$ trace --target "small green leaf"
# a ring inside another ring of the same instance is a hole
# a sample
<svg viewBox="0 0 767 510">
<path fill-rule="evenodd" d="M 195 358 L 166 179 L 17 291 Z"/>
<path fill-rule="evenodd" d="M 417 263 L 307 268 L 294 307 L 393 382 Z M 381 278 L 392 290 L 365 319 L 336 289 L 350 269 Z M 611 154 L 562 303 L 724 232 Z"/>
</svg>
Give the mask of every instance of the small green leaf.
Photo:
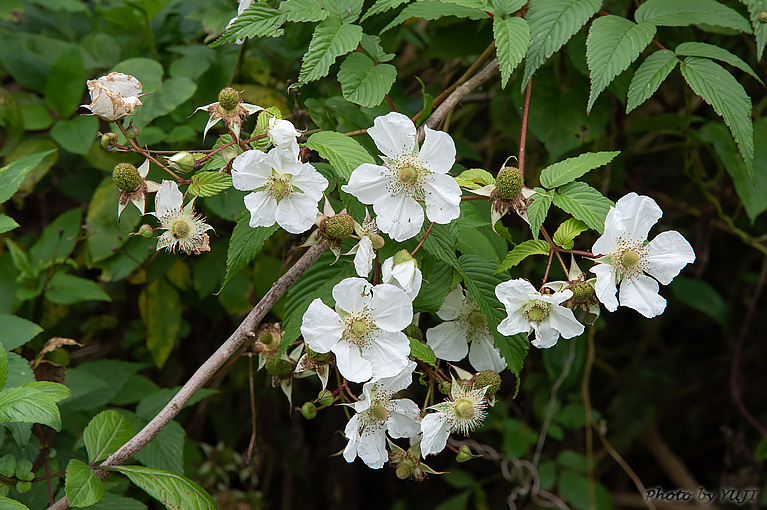
<svg viewBox="0 0 767 510">
<path fill-rule="evenodd" d="M 446 16 L 455 16 L 461 18 L 467 18 L 475 20 L 489 18 L 488 13 L 482 10 L 453 3 L 447 3 L 434 0 L 422 0 L 407 6 L 399 13 L 397 17 L 381 30 L 381 34 L 397 26 L 410 18 L 415 17 L 431 20 L 441 19 Z"/>
<path fill-rule="evenodd" d="M 4 214 L 0 213 L 0 234 L 3 234 L 18 227 L 19 225 L 14 219 Z"/>
<path fill-rule="evenodd" d="M 579 220 L 571 218 L 561 224 L 553 236 L 553 240 L 555 244 L 567 250 L 572 249 L 574 244 L 574 238 L 584 231 L 588 230 L 586 224 Z"/>
<path fill-rule="evenodd" d="M 338 79 L 341 85 L 344 98 L 359 105 L 372 108 L 379 105 L 391 88 L 396 78 L 396 68 L 389 64 L 376 64 L 368 57 L 362 53 L 354 52 L 346 57 L 339 70 Z"/>
<path fill-rule="evenodd" d="M 182 476 L 159 469 L 140 466 L 115 466 L 108 469 L 124 474 L 136 485 L 140 487 L 155 499 L 161 502 L 168 510 L 218 510 L 217 505 L 208 493 L 196 483 Z"/>
<path fill-rule="evenodd" d="M 727 303 L 713 286 L 707 282 L 702 280 L 696 280 L 684 277 L 676 277 L 670 286 L 673 295 L 680 301 L 710 317 L 720 324 L 723 328 L 727 328 L 729 324 L 730 315 Z"/>
<path fill-rule="evenodd" d="M 653 53 L 646 58 L 638 68 L 635 73 L 629 86 L 626 109 L 627 114 L 640 105 L 656 92 L 660 85 L 679 62 L 674 53 L 669 50 L 663 49 Z"/>
<path fill-rule="evenodd" d="M 745 72 L 757 80 L 760 84 L 764 85 L 764 83 L 747 63 L 729 51 L 719 46 L 700 42 L 685 42 L 675 48 L 676 55 L 681 56 L 690 56 L 705 57 L 724 62 Z"/>
<path fill-rule="evenodd" d="M 27 506 L 15 500 L 0 496 L 0 507 L 6 510 L 31 510 Z"/>
<path fill-rule="evenodd" d="M 614 204 L 611 200 L 603 196 L 600 192 L 581 182 L 573 182 L 557 189 L 554 195 L 554 205 L 567 212 L 601 234 L 604 232 L 605 221 L 607 213 Z"/>
<path fill-rule="evenodd" d="M 715 0 L 647 0 L 635 11 L 635 18 L 638 23 L 646 22 L 658 26 L 686 26 L 696 24 L 710 25 L 727 28 L 751 34 L 752 30 L 749 22 L 736 11 Z"/>
<path fill-rule="evenodd" d="M 43 328 L 32 322 L 26 319 L 12 315 L 0 313 L 0 331 L 2 331 L 2 335 L 0 335 L 0 341 L 8 352 L 25 344 L 43 331 Z"/>
<path fill-rule="evenodd" d="M 293 22 L 316 22 L 321 21 L 327 18 L 329 13 L 323 6 L 321 0 L 288 0 L 279 3 L 279 12 L 285 15 L 286 19 Z"/>
<path fill-rule="evenodd" d="M 555 163 L 542 170 L 540 178 L 541 185 L 549 189 L 561 186 L 567 184 L 584 175 L 591 170 L 607 164 L 620 154 L 620 151 L 612 151 L 610 152 L 584 153 L 576 157 L 567 159 L 563 161 Z"/>
<path fill-rule="evenodd" d="M 410 0 L 376 0 L 374 4 L 370 7 L 360 21 L 361 22 L 365 21 L 368 17 L 388 11 L 397 7 L 404 3 L 406 3 Z"/>
<path fill-rule="evenodd" d="M 139 310 L 147 331 L 146 344 L 157 367 L 162 368 L 173 349 L 181 327 L 181 306 L 179 294 L 172 285 L 164 278 L 159 278 L 147 286 L 141 293 L 139 297 Z"/>
<path fill-rule="evenodd" d="M 271 8 L 264 2 L 255 2 L 241 14 L 240 14 L 231 26 L 227 28 L 223 34 L 209 46 L 215 47 L 241 40 L 256 37 L 280 37 L 285 31 L 279 27 L 285 22 L 287 15 L 282 11 Z"/>
<path fill-rule="evenodd" d="M 460 186 L 466 189 L 475 190 L 491 184 L 495 184 L 495 177 L 484 169 L 470 169 L 464 171 L 456 177 L 454 179 Z"/>
<path fill-rule="evenodd" d="M 363 35 L 359 45 L 367 55 L 376 62 L 387 62 L 392 60 L 396 55 L 392 53 L 386 53 L 381 46 L 380 37 L 362 33 Z"/>
<path fill-rule="evenodd" d="M 73 507 L 86 507 L 94 504 L 103 498 L 105 490 L 102 482 L 91 468 L 82 461 L 75 459 L 71 459 L 68 464 L 66 469 L 65 490 L 69 505 Z"/>
<path fill-rule="evenodd" d="M 24 387 L 31 388 L 41 392 L 51 397 L 55 403 L 70 397 L 72 393 L 65 385 L 53 382 L 45 381 L 33 381 L 22 386 Z"/>
<path fill-rule="evenodd" d="M 105 459 L 133 437 L 133 429 L 129 421 L 123 416 L 117 412 L 112 410 L 104 410 L 93 418 L 91 420 L 83 431 L 83 439 L 88 455 L 89 463 L 93 464 Z"/>
<path fill-rule="evenodd" d="M 47 425 L 57 431 L 61 431 L 61 420 L 59 411 L 53 399 L 46 394 L 35 389 L 23 387 L 12 387 L 0 391 L 0 423 L 14 422 L 31 423 L 38 423 Z"/>
<path fill-rule="evenodd" d="M 5 386 L 8 373 L 8 357 L 6 352 L 1 342 L 0 344 L 0 390 L 2 390 Z"/>
<path fill-rule="evenodd" d="M 48 283 L 45 293 L 46 298 L 52 302 L 66 305 L 86 301 L 103 301 L 110 302 L 111 298 L 94 281 L 61 272 L 57 272 Z"/>
<path fill-rule="evenodd" d="M 747 5 L 750 15 L 750 19 L 753 29 L 756 41 L 757 59 L 760 62 L 766 45 L 767 45 L 767 23 L 762 23 L 759 19 L 761 12 L 767 11 L 767 0 L 743 0 L 741 1 Z"/>
<path fill-rule="evenodd" d="M 302 60 L 302 64 L 299 76 L 299 82 L 303 84 L 320 79 L 328 74 L 331 65 L 335 62 L 336 58 L 354 50 L 358 45 L 362 36 L 362 28 L 357 25 L 342 23 L 340 19 L 333 17 L 317 24 L 307 51 Z"/>
<path fill-rule="evenodd" d="M 506 256 L 497 269 L 495 269 L 494 274 L 504 271 L 516 266 L 529 256 L 534 255 L 549 255 L 550 249 L 548 242 L 541 240 L 527 240 L 514 247 Z"/>
<path fill-rule="evenodd" d="M 10 163 L 0 169 L 0 204 L 11 198 L 21 185 L 28 172 L 32 170 L 47 156 L 56 151 L 50 150 L 21 158 Z"/>
<path fill-rule="evenodd" d="M 221 289 L 225 286 L 228 281 L 254 259 L 256 255 L 260 252 L 264 243 L 280 228 L 277 224 L 267 227 L 249 227 L 250 213 L 247 209 L 244 209 L 238 218 L 230 240 L 227 253 L 226 274 Z"/>
<path fill-rule="evenodd" d="M 55 123 L 50 131 L 51 138 L 60 146 L 67 151 L 74 154 L 87 155 L 95 142 L 99 124 L 98 118 L 94 116 L 77 116 L 69 120 L 60 120 Z"/>
<path fill-rule="evenodd" d="M 218 172 L 199 172 L 191 177 L 192 182 L 188 189 L 189 194 L 204 197 L 211 197 L 231 187 L 232 185 L 232 178 L 230 174 Z"/>
<path fill-rule="evenodd" d="M 537 242 L 540 229 L 548 213 L 548 211 L 553 200 L 553 194 L 545 190 L 546 189 L 536 187 L 533 191 L 537 192 L 533 195 L 533 202 L 528 206 L 527 213 L 533 237 Z"/>
<path fill-rule="evenodd" d="M 417 359 L 426 363 L 432 366 L 436 366 L 437 358 L 431 347 L 412 337 L 408 337 L 410 342 L 410 355 Z"/>
<path fill-rule="evenodd" d="M 502 88 L 504 88 L 508 82 L 512 73 L 525 55 L 530 44 L 530 29 L 525 19 L 518 17 L 512 17 L 502 18 L 496 15 L 493 20 L 493 30 L 501 75 L 501 80 Z"/>
<path fill-rule="evenodd" d="M 53 64 L 47 77 L 45 88 L 45 100 L 47 105 L 58 113 L 61 118 L 67 118 L 73 113 L 80 103 L 86 83 L 87 76 L 85 72 L 82 52 L 78 45 L 74 44 L 61 53 Z"/>
<path fill-rule="evenodd" d="M 328 160 L 333 167 L 340 178 L 346 183 L 354 170 L 359 166 L 366 163 L 371 164 L 375 164 L 374 158 L 354 139 L 341 133 L 329 131 L 322 131 L 313 134 L 307 139 L 306 146 L 318 152 L 320 156 Z"/>
<path fill-rule="evenodd" d="M 422 96 L 423 100 L 423 107 L 416 121 L 419 126 L 425 122 L 431 114 L 433 110 L 433 96 L 428 92 L 424 83 L 419 77 L 416 77 L 421 87 Z"/>
</svg>

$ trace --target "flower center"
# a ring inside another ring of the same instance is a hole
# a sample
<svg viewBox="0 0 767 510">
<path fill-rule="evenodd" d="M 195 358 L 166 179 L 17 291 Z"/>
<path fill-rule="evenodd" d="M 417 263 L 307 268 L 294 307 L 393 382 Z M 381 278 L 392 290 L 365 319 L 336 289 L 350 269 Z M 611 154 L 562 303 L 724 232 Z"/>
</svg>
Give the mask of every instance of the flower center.
<svg viewBox="0 0 767 510">
<path fill-rule="evenodd" d="M 416 157 L 410 156 L 402 156 L 397 159 L 390 159 L 386 160 L 388 170 L 387 174 L 389 181 L 386 186 L 387 190 L 392 196 L 404 196 L 411 197 L 417 200 L 422 200 L 425 196 L 425 191 L 423 187 L 426 177 L 430 172 L 421 166 Z"/>
<path fill-rule="evenodd" d="M 634 267 L 639 263 L 640 259 L 639 255 L 635 251 L 631 250 L 626 250 L 621 257 L 621 263 L 625 268 L 630 269 Z"/>
<path fill-rule="evenodd" d="M 413 184 L 416 180 L 418 176 L 418 170 L 411 166 L 407 165 L 400 168 L 398 172 L 398 176 L 399 180 L 406 184 Z"/>
<path fill-rule="evenodd" d="M 549 312 L 549 303 L 538 300 L 533 300 L 524 308 L 523 314 L 529 322 L 539 323 L 547 317 Z"/>
<path fill-rule="evenodd" d="M 643 273 L 646 268 L 646 249 L 643 245 L 643 241 L 635 241 L 619 238 L 617 244 L 617 250 L 613 258 L 616 271 L 620 280 L 637 276 Z"/>
<path fill-rule="evenodd" d="M 380 421 L 385 421 L 389 416 L 389 411 L 382 403 L 378 403 L 370 408 L 370 412 L 371 416 Z"/>
<path fill-rule="evenodd" d="M 486 323 L 486 319 L 483 313 L 478 310 L 473 310 L 468 316 L 467 320 L 473 327 L 478 328 L 484 327 Z"/>
<path fill-rule="evenodd" d="M 362 311 L 346 316 L 344 322 L 346 326 L 344 338 L 350 343 L 359 347 L 363 347 L 369 344 L 375 338 L 375 333 L 378 329 L 374 324 L 372 318 L 366 308 Z"/>
<path fill-rule="evenodd" d="M 182 239 L 187 237 L 191 231 L 191 227 L 187 221 L 182 219 L 176 221 L 171 225 L 170 232 L 175 239 Z"/>
<path fill-rule="evenodd" d="M 352 323 L 350 327 L 350 331 L 354 336 L 359 338 L 364 336 L 368 331 L 368 326 L 364 321 L 357 320 Z"/>
<path fill-rule="evenodd" d="M 290 180 L 290 176 L 286 175 L 280 175 L 273 173 L 268 179 L 266 187 L 269 195 L 277 201 L 290 197 L 294 191 Z"/>
<path fill-rule="evenodd" d="M 454 403 L 454 409 L 456 417 L 463 420 L 468 420 L 473 419 L 475 415 L 475 411 L 473 402 L 467 398 L 463 398 Z"/>
</svg>

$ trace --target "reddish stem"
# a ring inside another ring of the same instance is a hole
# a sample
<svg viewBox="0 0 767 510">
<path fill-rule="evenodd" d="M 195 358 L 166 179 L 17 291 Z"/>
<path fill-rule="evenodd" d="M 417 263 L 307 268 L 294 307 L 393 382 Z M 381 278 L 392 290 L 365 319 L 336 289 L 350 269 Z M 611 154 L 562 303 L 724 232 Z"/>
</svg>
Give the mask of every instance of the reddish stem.
<svg viewBox="0 0 767 510">
<path fill-rule="evenodd" d="M 422 246 L 426 239 L 429 235 L 432 228 L 435 222 L 431 222 L 424 235 L 417 245 L 411 253 L 411 256 L 415 254 L 420 248 Z"/>
<path fill-rule="evenodd" d="M 532 77 L 527 85 L 526 90 L 522 116 L 520 140 L 518 159 L 518 167 L 523 178 L 524 178 L 525 152 L 527 133 L 528 126 L 529 110 L 531 101 Z"/>
</svg>

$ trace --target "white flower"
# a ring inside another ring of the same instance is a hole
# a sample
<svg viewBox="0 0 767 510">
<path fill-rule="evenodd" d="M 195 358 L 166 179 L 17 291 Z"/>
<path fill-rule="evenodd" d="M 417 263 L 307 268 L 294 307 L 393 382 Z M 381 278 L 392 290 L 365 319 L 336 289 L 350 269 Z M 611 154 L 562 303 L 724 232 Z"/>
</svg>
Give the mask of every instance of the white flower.
<svg viewBox="0 0 767 510">
<path fill-rule="evenodd" d="M 307 231 L 314 223 L 319 210 L 317 205 L 328 182 L 311 164 L 299 162 L 296 153 L 288 146 L 277 147 L 266 153 L 256 150 L 249 150 L 241 154 L 234 159 L 232 170 L 233 187 L 243 191 L 254 190 L 243 199 L 252 215 L 249 223 L 250 227 L 271 226 L 276 222 L 289 233 L 298 234 Z"/>
<path fill-rule="evenodd" d="M 296 153 L 298 148 L 297 139 L 301 134 L 290 121 L 276 118 L 274 115 L 269 117 L 267 130 L 268 136 L 271 142 L 276 146 L 288 145 L 295 146 Z"/>
<path fill-rule="evenodd" d="M 411 301 L 416 298 L 420 290 L 422 282 L 422 274 L 420 270 L 417 266 L 416 261 L 407 250 L 401 250 L 394 256 L 386 259 L 381 266 L 383 283 L 391 284 L 405 291 Z"/>
<path fill-rule="evenodd" d="M 349 441 L 343 453 L 345 460 L 351 464 L 358 455 L 370 468 L 381 469 L 388 459 L 386 447 L 386 430 L 392 438 L 415 437 L 420 431 L 418 420 L 420 410 L 416 404 L 408 399 L 392 399 L 393 395 L 409 386 L 412 381 L 412 374 L 417 364 L 411 361 L 400 373 L 394 376 L 380 379 L 374 379 L 364 385 L 362 399 L 354 404 L 355 414 L 348 423 L 344 432 Z"/>
<path fill-rule="evenodd" d="M 160 220 L 161 228 L 168 230 L 158 237 L 157 250 L 164 248 L 168 251 L 175 252 L 176 246 L 186 254 L 194 253 L 199 255 L 203 251 L 209 251 L 209 238 L 205 231 L 213 228 L 204 222 L 204 218 L 194 212 L 194 199 L 183 207 L 183 196 L 174 181 L 164 180 L 155 198 L 155 210 L 153 214 Z"/>
<path fill-rule="evenodd" d="M 615 311 L 619 303 L 615 296 L 617 291 L 616 285 L 620 283 L 619 296 L 620 304 L 634 309 L 647 318 L 655 317 L 664 311 L 667 301 L 659 295 L 658 281 L 664 285 L 669 284 L 685 265 L 695 261 L 695 253 L 687 240 L 677 231 L 664 231 L 647 244 L 648 232 L 662 215 L 662 211 L 652 198 L 638 195 L 632 192 L 621 198 L 607 214 L 604 233 L 594 244 L 592 253 L 603 256 L 595 260 L 599 263 L 589 270 L 598 276 L 595 287 L 596 295 L 609 311 Z M 654 278 L 647 277 L 645 272 Z"/>
<path fill-rule="evenodd" d="M 500 372 L 506 368 L 506 364 L 501 357 L 500 352 L 494 345 L 494 341 L 488 327 L 487 319 L 478 306 L 470 297 L 466 295 L 461 287 L 457 286 L 449 292 L 437 314 L 445 322 L 426 331 L 427 344 L 431 347 L 437 357 L 447 361 L 460 361 L 469 353 L 469 361 L 474 369 L 478 371 L 489 370 Z"/>
<path fill-rule="evenodd" d="M 383 239 L 380 235 L 374 218 L 370 218 L 369 212 L 366 208 L 366 216 L 361 225 L 355 222 L 355 232 L 360 239 L 358 243 L 345 255 L 355 254 L 354 263 L 356 274 L 361 277 L 366 278 L 372 269 L 375 256 L 375 250 L 383 246 Z"/>
<path fill-rule="evenodd" d="M 342 376 L 353 382 L 364 382 L 374 378 L 392 377 L 402 371 L 407 365 L 410 351 L 409 340 L 402 331 L 412 320 L 412 305 L 403 290 L 388 284 L 373 285 L 361 278 L 346 278 L 334 287 L 332 294 L 336 302 L 336 310 L 331 309 L 318 298 L 311 303 L 303 317 L 301 331 L 309 348 L 318 353 L 333 352 L 336 356 L 337 366 Z"/>
<path fill-rule="evenodd" d="M 228 29 L 238 18 L 245 10 L 251 6 L 253 0 L 238 0 L 238 11 L 237 16 L 233 17 L 228 23 L 226 27 Z M 244 41 L 241 39 L 236 39 L 235 44 L 241 45 Z"/>
<path fill-rule="evenodd" d="M 442 224 L 448 223 L 459 216 L 461 190 L 453 178 L 447 174 L 455 161 L 455 144 L 448 134 L 425 127 L 425 141 L 419 152 L 416 142 L 416 127 L 408 117 L 399 113 L 393 112 L 375 119 L 374 126 L 368 129 L 368 133 L 383 154 L 384 166 L 365 163 L 355 169 L 346 185 L 342 186 L 342 190 L 355 196 L 364 204 L 372 205 L 377 217 L 378 227 L 393 239 L 400 242 L 414 237 L 421 229 L 424 216 L 419 200 L 425 201 L 427 218 L 434 222 Z"/>
<path fill-rule="evenodd" d="M 135 107 L 142 104 L 138 97 L 142 91 L 142 85 L 135 77 L 121 73 L 114 72 L 95 80 L 87 81 L 91 101 L 91 105 L 80 105 L 90 110 L 92 114 L 111 122 L 131 113 Z"/>
<path fill-rule="evenodd" d="M 528 333 L 534 329 L 536 338 L 532 343 L 536 348 L 549 348 L 556 344 L 560 335 L 565 338 L 571 338 L 581 334 L 585 329 L 583 325 L 576 320 L 572 311 L 559 305 L 572 297 L 572 290 L 567 290 L 549 295 L 542 295 L 527 281 L 523 279 L 517 279 L 504 282 L 496 286 L 495 293 L 498 298 L 505 307 L 508 315 L 498 326 L 498 332 L 508 336 L 520 333 Z"/>
<path fill-rule="evenodd" d="M 421 454 L 424 459 L 428 455 L 441 452 L 445 447 L 450 433 L 459 432 L 465 435 L 481 424 L 487 414 L 487 402 L 485 398 L 486 387 L 476 389 L 466 388 L 453 378 L 450 400 L 430 407 L 437 412 L 426 415 L 421 421 L 422 438 L 421 443 Z"/>
</svg>

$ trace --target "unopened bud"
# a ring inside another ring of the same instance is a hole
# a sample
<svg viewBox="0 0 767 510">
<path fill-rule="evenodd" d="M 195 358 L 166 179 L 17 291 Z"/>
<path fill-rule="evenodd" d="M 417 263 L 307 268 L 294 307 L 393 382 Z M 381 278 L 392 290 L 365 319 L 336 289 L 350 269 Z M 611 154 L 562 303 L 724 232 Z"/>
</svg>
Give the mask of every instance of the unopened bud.
<svg viewBox="0 0 767 510">
<path fill-rule="evenodd" d="M 118 136 L 114 133 L 108 133 L 102 134 L 100 141 L 101 145 L 105 150 L 109 150 L 111 144 L 116 143 Z"/>
<path fill-rule="evenodd" d="M 514 167 L 505 167 L 498 173 L 495 184 L 497 193 L 500 198 L 506 200 L 513 200 L 521 193 L 523 186 L 523 179 L 520 170 Z"/>
<path fill-rule="evenodd" d="M 305 402 L 301 408 L 301 412 L 304 418 L 308 420 L 314 419 L 317 414 L 317 409 L 315 405 L 311 402 Z"/>
<path fill-rule="evenodd" d="M 383 247 L 385 242 L 382 236 L 375 234 L 370 236 L 369 237 L 371 241 L 371 242 L 374 249 L 379 249 Z"/>
<path fill-rule="evenodd" d="M 125 134 L 128 139 L 132 139 L 138 136 L 140 132 L 139 128 L 135 126 L 131 125 L 125 130 Z"/>
<path fill-rule="evenodd" d="M 115 184 L 120 190 L 128 193 L 132 193 L 138 190 L 142 182 L 142 178 L 135 166 L 129 163 L 119 163 L 114 167 L 112 176 Z"/>
<path fill-rule="evenodd" d="M 330 390 L 324 389 L 318 394 L 317 402 L 322 406 L 328 406 L 332 405 L 335 399 L 333 394 Z"/>
<path fill-rule="evenodd" d="M 152 237 L 153 233 L 153 229 L 150 225 L 146 224 L 142 224 L 136 234 L 143 237 L 148 238 Z"/>
<path fill-rule="evenodd" d="M 168 159 L 169 166 L 174 169 L 178 170 L 185 173 L 190 171 L 194 169 L 195 163 L 195 159 L 193 155 L 187 152 L 179 152 L 173 156 Z"/>
<path fill-rule="evenodd" d="M 395 254 L 393 258 L 393 267 L 398 265 L 407 263 L 411 263 L 415 264 L 415 267 L 418 267 L 418 264 L 416 260 L 408 251 L 409 250 L 402 249 Z"/>
<path fill-rule="evenodd" d="M 467 461 L 473 458 L 475 456 L 471 452 L 470 448 L 466 445 L 461 445 L 456 456 L 456 462 L 462 463 Z"/>
<path fill-rule="evenodd" d="M 275 376 L 286 376 L 292 372 L 292 366 L 290 362 L 286 360 L 278 358 L 277 356 L 271 356 L 267 361 L 265 365 L 267 372 Z"/>
<path fill-rule="evenodd" d="M 349 237 L 354 231 L 354 220 L 349 214 L 338 214 L 324 219 L 322 230 L 322 234 L 327 238 L 333 240 L 341 240 Z"/>
<path fill-rule="evenodd" d="M 240 95 L 236 90 L 230 87 L 228 87 L 221 90 L 218 96 L 218 101 L 221 108 L 224 112 L 231 115 L 235 112 L 241 100 Z"/>
<path fill-rule="evenodd" d="M 488 397 L 492 397 L 500 389 L 501 383 L 501 377 L 497 372 L 490 370 L 485 370 L 476 374 L 475 379 L 474 388 L 480 388 L 487 387 L 485 395 Z"/>
</svg>

